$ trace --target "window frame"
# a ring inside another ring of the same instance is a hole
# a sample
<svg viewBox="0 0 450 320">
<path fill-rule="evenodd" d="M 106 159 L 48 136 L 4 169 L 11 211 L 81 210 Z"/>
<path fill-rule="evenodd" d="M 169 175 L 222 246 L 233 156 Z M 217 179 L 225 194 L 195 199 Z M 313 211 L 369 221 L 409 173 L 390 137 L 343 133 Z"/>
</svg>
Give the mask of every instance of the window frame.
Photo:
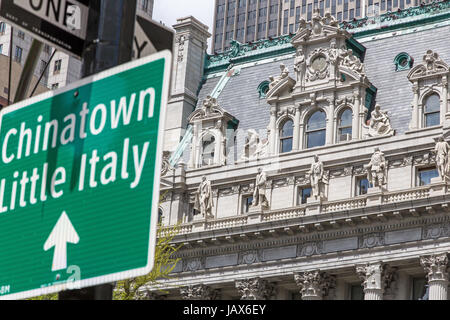
<svg viewBox="0 0 450 320">
<path fill-rule="evenodd" d="M 343 109 L 339 111 L 336 123 L 336 130 L 337 128 L 336 137 L 336 143 L 338 143 L 347 142 L 352 140 L 353 128 L 353 110 L 349 107 L 344 107 Z M 340 125 L 343 114 L 347 111 L 351 111 L 351 116 L 350 125 L 346 126 L 342 126 Z M 348 140 L 342 140 L 341 142 L 341 131 L 350 128 L 350 139 Z"/>
<path fill-rule="evenodd" d="M 420 173 L 424 171 L 436 171 L 437 174 L 436 177 L 440 177 L 437 169 L 436 166 L 417 166 L 415 169 L 415 175 L 416 179 L 415 184 L 416 187 L 422 187 L 427 186 L 431 184 L 431 179 L 435 178 L 435 177 L 431 178 L 429 184 L 425 184 L 421 185 Z"/>
<path fill-rule="evenodd" d="M 326 145 L 326 141 L 327 137 L 326 138 L 327 130 L 327 114 L 325 110 L 319 109 L 313 112 L 312 112 L 307 116 L 304 127 L 305 132 L 304 135 L 304 143 L 305 149 L 310 149 L 318 147 L 322 147 Z M 319 129 L 308 130 L 308 126 L 309 122 L 314 115 L 319 112 L 323 113 L 325 117 L 324 122 L 324 126 Z M 310 146 L 308 144 L 308 138 L 310 134 L 320 132 L 323 131 L 324 133 L 324 142 L 322 145 Z"/>
<path fill-rule="evenodd" d="M 422 100 L 422 104 L 423 122 L 423 127 L 425 128 L 429 128 L 441 125 L 441 115 L 442 103 L 440 94 L 434 91 L 425 96 Z M 427 112 L 426 110 L 427 108 L 427 104 L 428 100 L 433 96 L 437 96 L 439 101 L 439 107 L 438 111 Z M 427 116 L 433 115 L 434 114 L 438 114 L 439 116 L 438 115 L 439 122 L 436 124 L 431 125 L 427 125 Z"/>
<path fill-rule="evenodd" d="M 279 153 L 282 154 L 288 153 L 293 151 L 294 125 L 294 120 L 293 120 L 289 117 L 284 119 L 281 121 L 279 129 Z M 291 122 L 292 124 L 292 135 L 290 136 L 283 136 L 283 134 L 282 134 L 287 123 L 288 123 Z M 283 151 L 283 142 L 288 140 L 291 140 L 291 149 L 288 151 Z"/>
<path fill-rule="evenodd" d="M 253 200 L 253 194 L 244 194 L 243 196 L 242 194 L 242 198 L 241 213 L 243 214 L 247 214 L 250 212 L 250 208 L 252 204 Z M 247 199 L 251 199 L 251 201 L 252 202 L 248 203 Z"/>
</svg>

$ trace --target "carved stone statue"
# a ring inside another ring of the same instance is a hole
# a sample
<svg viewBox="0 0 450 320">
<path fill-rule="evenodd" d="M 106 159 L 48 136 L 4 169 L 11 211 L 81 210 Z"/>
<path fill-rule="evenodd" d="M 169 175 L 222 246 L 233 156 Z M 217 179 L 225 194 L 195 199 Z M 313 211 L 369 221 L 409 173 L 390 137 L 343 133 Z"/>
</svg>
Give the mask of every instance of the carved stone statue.
<svg viewBox="0 0 450 320">
<path fill-rule="evenodd" d="M 359 58 L 353 55 L 353 51 L 350 49 L 346 50 L 341 50 L 341 52 L 339 55 L 341 62 L 342 65 L 349 68 L 358 73 L 364 74 L 365 73 L 364 68 L 364 64 L 362 63 L 361 62 Z"/>
<path fill-rule="evenodd" d="M 314 157 L 314 162 L 313 162 L 309 171 L 311 187 L 312 187 L 313 197 L 316 199 L 321 196 L 321 191 L 320 189 L 321 185 L 324 181 L 324 169 L 323 164 L 319 159 L 319 158 L 316 154 Z"/>
<path fill-rule="evenodd" d="M 206 176 L 202 176 L 202 181 L 199 186 L 195 195 L 195 200 L 194 209 L 200 212 L 204 218 L 213 218 L 212 209 L 213 207 L 212 196 L 211 181 L 207 180 Z"/>
<path fill-rule="evenodd" d="M 391 127 L 390 120 L 386 111 L 382 111 L 380 105 L 377 104 L 374 111 L 371 113 L 371 117 L 368 131 L 366 135 L 370 137 L 383 136 L 388 136 L 394 134 L 394 129 Z"/>
<path fill-rule="evenodd" d="M 269 208 L 269 203 L 266 194 L 266 187 L 267 177 L 266 173 L 261 169 L 263 168 L 259 168 L 255 183 L 255 188 L 254 190 L 252 206 L 254 207 L 259 206 L 263 208 Z"/>
<path fill-rule="evenodd" d="M 449 151 L 450 148 L 448 144 L 445 140 L 443 136 L 439 137 L 438 141 L 435 146 L 434 152 L 436 155 L 436 165 L 439 173 L 439 177 L 440 177 L 442 181 L 447 181 L 449 177 L 448 178 L 449 172 L 449 163 L 448 159 Z"/>
<path fill-rule="evenodd" d="M 279 76 L 274 77 L 274 76 L 269 77 L 269 78 L 271 81 L 271 83 L 269 85 L 269 90 L 276 86 L 278 83 L 289 76 L 289 69 L 282 63 L 281 65 L 280 63 L 280 68 L 281 72 Z"/>
<path fill-rule="evenodd" d="M 373 187 L 382 187 L 386 185 L 387 181 L 387 164 L 383 153 L 377 147 L 374 153 L 371 158 L 370 164 L 364 166 L 367 170 L 367 176 L 369 181 Z"/>
<path fill-rule="evenodd" d="M 249 129 L 247 132 L 248 135 L 244 147 L 244 152 L 241 157 L 241 160 L 251 160 L 258 159 L 266 155 L 267 148 L 268 144 L 268 141 L 263 142 L 260 138 L 259 134 L 253 129 Z"/>
<path fill-rule="evenodd" d="M 294 69 L 296 73 L 296 79 L 297 85 L 300 85 L 305 73 L 306 61 L 305 56 L 302 49 L 298 49 L 296 55 L 294 62 Z"/>
</svg>

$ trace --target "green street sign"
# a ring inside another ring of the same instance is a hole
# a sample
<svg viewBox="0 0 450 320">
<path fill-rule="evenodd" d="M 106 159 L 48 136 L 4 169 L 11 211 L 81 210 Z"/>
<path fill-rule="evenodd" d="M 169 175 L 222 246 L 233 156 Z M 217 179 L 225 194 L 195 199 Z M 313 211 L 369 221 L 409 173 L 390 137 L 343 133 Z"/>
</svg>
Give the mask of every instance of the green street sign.
<svg viewBox="0 0 450 320">
<path fill-rule="evenodd" d="M 148 274 L 153 268 L 158 210 L 160 175 L 165 114 L 170 76 L 171 52 L 165 51 L 114 68 L 87 78 L 56 91 L 45 93 L 2 110 L 0 114 L 0 299 L 19 299 L 71 289 L 76 289 Z"/>
</svg>

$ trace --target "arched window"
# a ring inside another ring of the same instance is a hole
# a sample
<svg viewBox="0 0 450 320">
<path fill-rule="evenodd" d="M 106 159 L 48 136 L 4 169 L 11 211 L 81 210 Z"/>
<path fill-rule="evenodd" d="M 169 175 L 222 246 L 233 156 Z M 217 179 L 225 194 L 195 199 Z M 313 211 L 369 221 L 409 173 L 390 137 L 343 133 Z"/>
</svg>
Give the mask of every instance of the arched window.
<svg viewBox="0 0 450 320">
<path fill-rule="evenodd" d="M 215 145 L 215 140 L 214 136 L 209 134 L 204 137 L 203 136 L 202 145 L 202 165 L 210 165 L 214 163 Z"/>
<path fill-rule="evenodd" d="M 306 148 L 311 148 L 325 145 L 326 137 L 326 113 L 320 110 L 312 114 L 308 120 L 306 128 Z"/>
<path fill-rule="evenodd" d="M 338 116 L 337 128 L 338 126 L 337 142 L 350 141 L 352 137 L 352 110 L 348 108 L 347 108 L 342 112 L 341 112 L 339 118 Z"/>
<path fill-rule="evenodd" d="M 424 108 L 424 121 L 425 127 L 429 127 L 439 125 L 440 123 L 440 99 L 439 95 L 435 94 L 433 94 L 426 98 Z"/>
<path fill-rule="evenodd" d="M 292 151 L 293 139 L 293 121 L 291 120 L 287 120 L 284 124 L 280 132 L 280 153 L 284 153 Z"/>
</svg>

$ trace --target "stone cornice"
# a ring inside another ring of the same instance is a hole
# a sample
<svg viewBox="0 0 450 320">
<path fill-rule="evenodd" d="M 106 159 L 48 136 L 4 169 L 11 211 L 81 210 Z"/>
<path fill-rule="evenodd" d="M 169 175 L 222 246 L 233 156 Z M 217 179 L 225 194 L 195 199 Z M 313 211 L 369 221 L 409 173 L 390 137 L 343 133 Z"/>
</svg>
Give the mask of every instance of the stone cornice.
<svg viewBox="0 0 450 320">
<path fill-rule="evenodd" d="M 366 17 L 361 19 L 350 21 L 345 21 L 340 24 L 341 28 L 345 29 L 353 34 L 357 37 L 364 36 L 370 34 L 377 33 L 400 28 L 416 23 L 421 23 L 421 24 L 438 19 L 446 19 L 450 13 L 450 2 L 448 0 L 442 1 L 425 4 L 415 7 L 411 7 L 403 10 L 399 9 L 393 12 L 388 12 L 377 17 Z M 384 27 L 375 27 L 380 24 Z"/>
<path fill-rule="evenodd" d="M 430 206 L 426 212 L 418 208 L 412 213 L 407 210 L 402 210 L 388 214 L 382 213 L 370 218 L 370 224 L 362 220 L 351 216 L 347 219 L 323 221 L 319 223 L 323 226 L 323 230 L 319 232 L 316 228 L 317 223 L 303 224 L 298 221 L 290 221 L 277 225 L 273 224 L 264 228 L 260 226 L 251 229 L 243 227 L 223 230 L 216 230 L 212 233 L 208 232 L 180 235 L 173 240 L 177 243 L 184 243 L 183 249 L 176 253 L 177 257 L 210 256 L 245 251 L 257 250 L 265 248 L 273 248 L 292 245 L 299 245 L 298 251 L 306 248 L 301 247 L 310 244 L 320 245 L 322 241 L 352 237 L 357 237 L 360 249 L 369 248 L 384 245 L 384 233 L 388 232 L 414 228 L 422 228 L 422 240 L 431 240 L 448 235 L 450 218 L 446 213 L 432 216 Z M 340 228 L 336 228 L 330 222 L 340 224 Z M 414 216 L 417 212 L 420 212 L 420 216 Z M 349 223 L 349 219 L 353 222 L 353 227 Z M 313 254 L 306 251 L 305 255 Z"/>
</svg>

